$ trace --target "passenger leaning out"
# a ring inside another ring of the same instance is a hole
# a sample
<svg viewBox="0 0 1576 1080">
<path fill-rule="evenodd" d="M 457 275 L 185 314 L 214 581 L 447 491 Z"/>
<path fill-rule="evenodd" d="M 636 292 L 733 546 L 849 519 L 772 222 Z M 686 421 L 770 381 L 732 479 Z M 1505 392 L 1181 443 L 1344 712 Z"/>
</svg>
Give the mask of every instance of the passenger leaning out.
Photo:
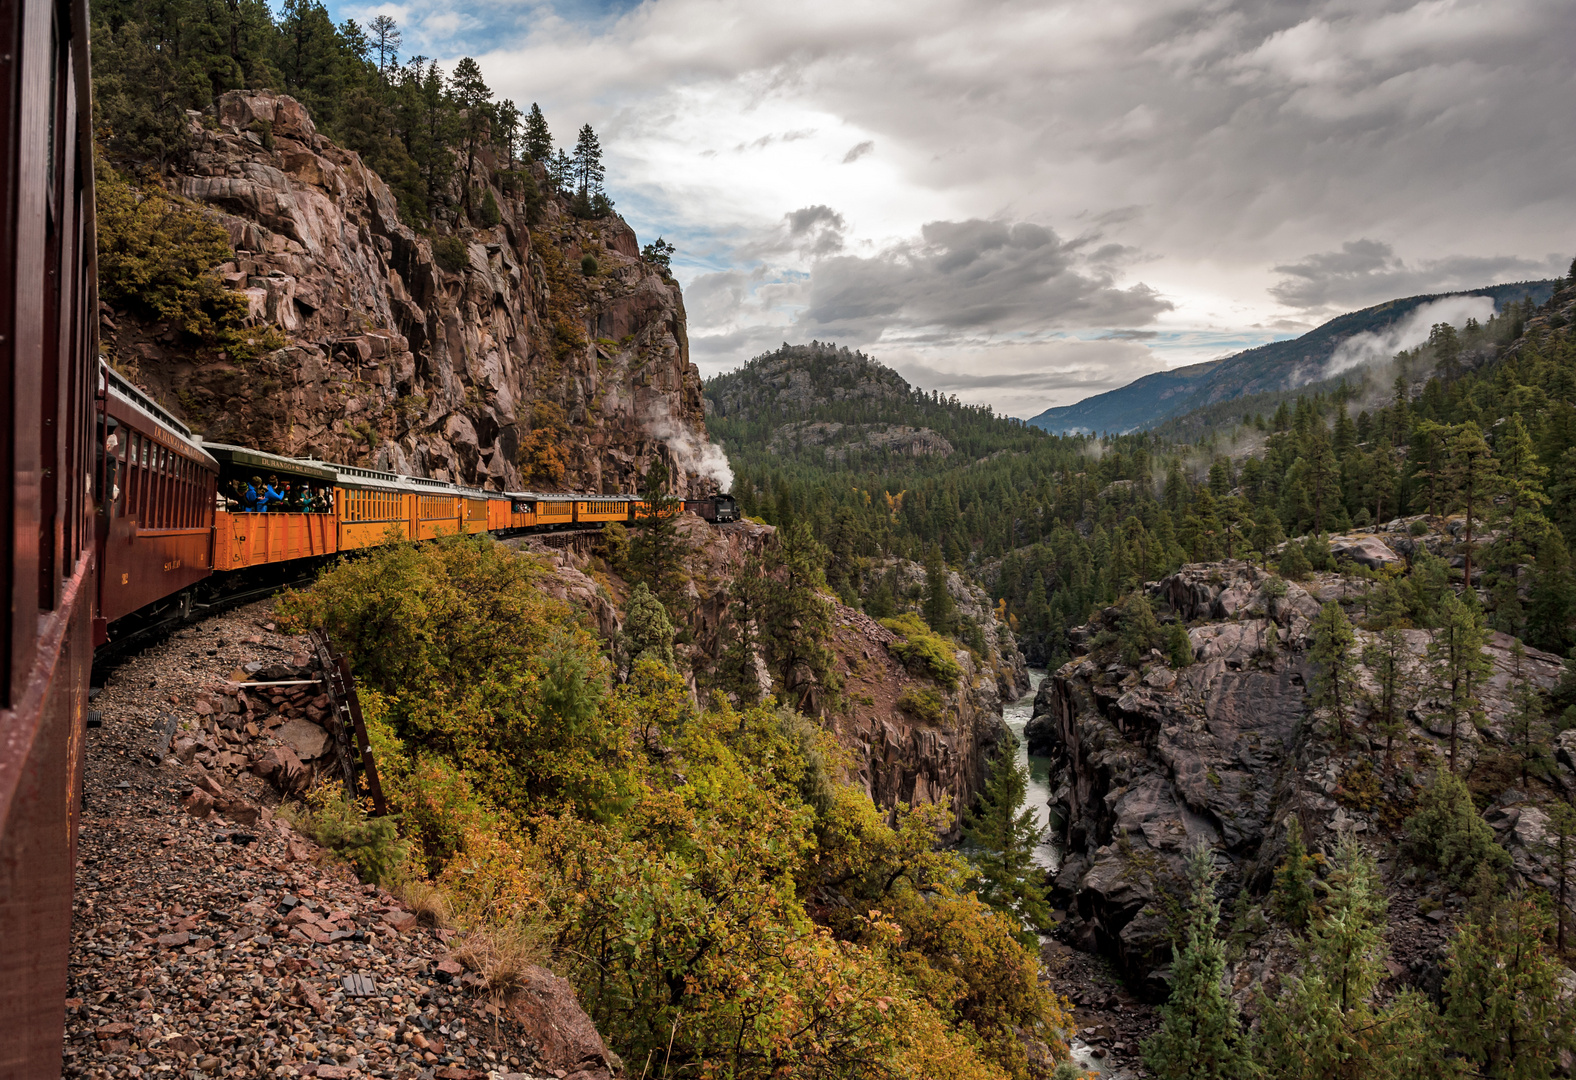
<svg viewBox="0 0 1576 1080">
<path fill-rule="evenodd" d="M 241 501 L 243 511 L 247 513 L 255 513 L 262 509 L 259 504 L 261 497 L 259 492 L 262 482 L 260 476 L 253 476 L 242 492 Z"/>
<path fill-rule="evenodd" d="M 270 475 L 264 489 L 263 494 L 266 503 L 261 509 L 271 512 L 282 512 L 284 496 L 278 489 L 279 482 L 276 475 Z"/>
</svg>

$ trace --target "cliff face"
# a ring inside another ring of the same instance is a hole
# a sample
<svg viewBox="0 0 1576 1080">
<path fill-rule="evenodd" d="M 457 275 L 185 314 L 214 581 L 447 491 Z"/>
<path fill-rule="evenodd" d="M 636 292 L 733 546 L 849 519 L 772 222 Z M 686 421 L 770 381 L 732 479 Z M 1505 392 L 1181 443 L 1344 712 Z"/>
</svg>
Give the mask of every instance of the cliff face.
<svg viewBox="0 0 1576 1080">
<path fill-rule="evenodd" d="M 1277 595 L 1269 574 L 1244 562 L 1191 565 L 1148 588 L 1160 608 L 1189 623 L 1195 661 L 1176 671 L 1156 652 L 1129 668 L 1099 644 L 1101 631 L 1118 630 L 1120 614 L 1111 608 L 1074 634 L 1077 656 L 1041 684 L 1028 734 L 1031 751 L 1054 757 L 1053 802 L 1063 820 L 1066 858 L 1056 882 L 1083 946 L 1114 955 L 1133 981 L 1162 996 L 1170 947 L 1157 901 L 1166 882 L 1177 880 L 1186 852 L 1201 842 L 1215 849 L 1227 893 L 1263 894 L 1284 854 L 1287 824 L 1299 820 L 1313 850 L 1330 848 L 1337 833 L 1348 829 L 1382 844 L 1395 838 L 1425 772 L 1444 765 L 1448 735 L 1426 690 L 1417 696 L 1406 730 L 1389 746 L 1367 723 L 1361 704 L 1350 741 L 1343 744 L 1331 718 L 1309 707 L 1311 624 L 1323 602 L 1338 600 L 1357 618 L 1363 601 L 1363 583 L 1326 573 Z M 1486 713 L 1482 726 L 1460 725 L 1459 768 L 1479 790 L 1491 782 L 1489 817 L 1525 878 L 1542 882 L 1549 878 L 1541 851 L 1543 815 L 1494 760 L 1509 747 L 1515 662 L 1512 638 L 1494 633 L 1485 649 L 1494 673 L 1477 691 Z M 1522 663 L 1524 675 L 1541 690 L 1552 689 L 1561 674 L 1561 659 L 1529 648 Z M 1572 738 L 1552 778 L 1555 785 L 1576 791 Z M 1419 677 L 1429 632 L 1406 629 L 1407 646 Z M 1267 959 L 1243 967 L 1243 986 L 1265 977 Z M 1374 674 L 1359 667 L 1364 691 L 1377 692 Z M 1356 654 L 1378 636 L 1358 629 Z"/>
<path fill-rule="evenodd" d="M 959 821 L 982 787 L 989 765 L 1007 731 L 1002 719 L 1002 706 L 1021 697 L 1030 687 L 1027 667 L 1008 626 L 994 620 L 991 600 L 984 590 L 952 572 L 947 583 L 958 617 L 981 628 L 976 648 L 957 648 L 954 654 L 961 671 L 956 689 L 949 691 L 905 669 L 888 648 L 898 637 L 867 615 L 839 604 L 835 607 L 833 641 L 841 690 L 826 710 L 822 721 L 854 753 L 858 779 L 879 806 L 949 801 Z M 908 560 L 894 560 L 868 569 L 873 576 L 895 571 L 899 594 L 919 593 L 925 578 L 923 566 Z M 904 702 L 910 691 L 938 693 L 943 706 L 940 716 L 930 716 Z"/>
<path fill-rule="evenodd" d="M 689 363 L 683 304 L 678 285 L 641 259 L 635 235 L 619 217 L 577 221 L 558 198 L 547 198 L 534 225 L 527 225 L 525 203 L 493 185 L 500 224 L 438 239 L 418 234 L 399 220 L 391 189 L 354 154 L 326 141 L 298 101 L 268 92 L 226 93 L 213 114 L 188 114 L 190 146 L 167 184 L 186 198 L 210 206 L 230 233 L 235 258 L 219 270 L 225 285 L 246 297 L 254 323 L 275 326 L 290 344 L 253 363 L 181 346 L 167 325 L 139 325 L 124 313 L 106 313 L 105 351 L 209 439 L 509 490 L 524 488 L 632 492 L 653 457 L 665 458 L 686 494 L 715 489 L 722 473 L 702 460 L 707 450 L 698 371 Z M 500 162 L 482 160 L 477 179 L 493 176 Z M 597 261 L 594 276 L 581 272 L 587 254 Z"/>
</svg>

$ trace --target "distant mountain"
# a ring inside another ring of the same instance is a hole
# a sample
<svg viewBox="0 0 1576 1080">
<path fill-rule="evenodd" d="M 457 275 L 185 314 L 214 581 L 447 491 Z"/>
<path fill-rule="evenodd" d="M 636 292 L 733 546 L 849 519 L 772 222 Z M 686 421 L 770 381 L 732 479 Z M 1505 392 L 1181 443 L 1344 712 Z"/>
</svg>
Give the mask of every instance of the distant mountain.
<svg viewBox="0 0 1576 1080">
<path fill-rule="evenodd" d="M 1147 429 L 1187 412 L 1247 395 L 1286 390 L 1324 379 L 1326 366 L 1342 342 L 1359 333 L 1382 333 L 1425 304 L 1451 296 L 1484 296 L 1493 299 L 1496 310 L 1529 296 L 1539 305 L 1551 296 L 1555 281 L 1544 280 L 1497 285 L 1443 294 L 1420 295 L 1391 301 L 1337 317 L 1298 338 L 1275 342 L 1215 360 L 1145 376 L 1117 390 L 1090 397 L 1070 406 L 1051 408 L 1027 421 L 1032 425 L 1056 434 L 1128 432 Z"/>
</svg>

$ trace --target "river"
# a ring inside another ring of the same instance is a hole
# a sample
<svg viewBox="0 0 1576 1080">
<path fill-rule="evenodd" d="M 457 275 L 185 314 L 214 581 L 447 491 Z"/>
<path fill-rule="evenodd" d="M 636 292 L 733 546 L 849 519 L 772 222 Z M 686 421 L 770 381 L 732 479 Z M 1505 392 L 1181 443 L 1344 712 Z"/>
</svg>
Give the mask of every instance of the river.
<svg viewBox="0 0 1576 1080">
<path fill-rule="evenodd" d="M 1036 863 L 1053 872 L 1059 867 L 1060 851 L 1057 841 L 1060 830 L 1059 822 L 1054 822 L 1049 804 L 1051 759 L 1029 755 L 1024 737 L 1025 726 L 1032 717 L 1035 696 L 1046 675 L 1044 671 L 1030 670 L 1030 690 L 1018 700 L 1005 706 L 1003 710 L 1003 720 L 1018 740 L 1018 761 L 1028 769 L 1028 778 L 1026 805 L 1032 808 L 1047 838 L 1036 853 Z"/>
<path fill-rule="evenodd" d="M 1046 676 L 1046 672 L 1030 669 L 1030 690 L 1023 697 L 1003 708 L 1003 720 L 1018 740 L 1018 761 L 1028 769 L 1026 804 L 1033 810 L 1046 838 L 1036 853 L 1035 863 L 1053 872 L 1059 867 L 1061 854 L 1057 839 L 1060 834 L 1060 823 L 1054 820 L 1049 805 L 1051 759 L 1028 755 L 1024 729 L 1033 714 L 1033 703 L 1039 687 Z M 1109 1074 L 1111 1066 L 1093 1056 L 1092 1048 L 1074 1035 L 1069 1041 L 1072 1062 L 1089 1074 L 1103 1077 Z"/>
</svg>

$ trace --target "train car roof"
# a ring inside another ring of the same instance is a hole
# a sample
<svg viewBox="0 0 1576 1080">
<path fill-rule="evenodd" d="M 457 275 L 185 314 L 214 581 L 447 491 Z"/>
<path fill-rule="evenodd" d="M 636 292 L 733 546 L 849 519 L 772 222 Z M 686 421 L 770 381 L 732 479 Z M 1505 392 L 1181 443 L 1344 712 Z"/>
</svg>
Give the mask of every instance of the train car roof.
<svg viewBox="0 0 1576 1080">
<path fill-rule="evenodd" d="M 249 448 L 219 443 L 204 443 L 204 448 L 221 463 L 277 472 L 283 472 L 329 482 L 337 479 L 336 467 L 327 463 L 309 459 L 297 459 L 269 453 Z"/>
<path fill-rule="evenodd" d="M 178 420 L 106 364 L 100 362 L 100 373 L 107 394 L 113 394 L 127 407 L 142 414 L 147 421 L 168 431 L 206 464 L 218 472 L 219 464 L 200 441 L 185 424 Z"/>
<path fill-rule="evenodd" d="M 605 501 L 614 500 L 627 502 L 640 501 L 638 496 L 576 493 L 545 493 L 529 491 L 518 491 L 514 492 L 504 492 L 501 497 L 513 500 L 559 502 L 600 500 Z"/>
</svg>

